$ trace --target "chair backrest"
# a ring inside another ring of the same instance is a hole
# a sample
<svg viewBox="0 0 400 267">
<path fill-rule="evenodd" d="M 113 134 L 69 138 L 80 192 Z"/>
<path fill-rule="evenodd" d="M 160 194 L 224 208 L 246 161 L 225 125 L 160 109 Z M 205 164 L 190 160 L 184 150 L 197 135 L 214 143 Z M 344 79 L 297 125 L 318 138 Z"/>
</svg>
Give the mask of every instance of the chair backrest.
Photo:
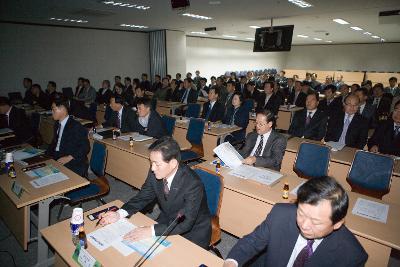
<svg viewBox="0 0 400 267">
<path fill-rule="evenodd" d="M 244 108 L 249 112 L 251 112 L 254 107 L 254 103 L 253 99 L 246 99 L 243 104 Z"/>
<path fill-rule="evenodd" d="M 316 177 L 320 177 L 327 176 L 329 167 L 330 157 L 330 148 L 326 145 L 303 142 L 305 143 L 301 143 L 299 149 L 297 153 L 296 158 L 293 169 L 296 174 L 300 177 L 304 178 L 309 179 Z"/>
<path fill-rule="evenodd" d="M 394 163 L 394 161 L 392 157 L 385 155 L 359 150 L 355 154 L 352 164 L 347 177 L 347 180 L 351 186 L 353 191 L 357 192 L 378 198 L 382 198 L 382 196 L 388 193 L 390 189 L 391 179 Z"/>
<path fill-rule="evenodd" d="M 163 117 L 162 115 L 162 120 L 169 136 L 171 136 L 173 135 L 176 119 L 175 117 L 171 117 L 171 116 L 164 115 Z"/>
<path fill-rule="evenodd" d="M 72 88 L 70 87 L 64 87 L 63 89 L 62 87 L 62 92 L 64 97 L 68 99 L 72 99 L 74 95 L 73 92 Z"/>
<path fill-rule="evenodd" d="M 20 103 L 24 100 L 23 99 L 21 92 L 11 92 L 7 94 L 9 95 L 8 96 L 11 103 L 14 104 Z"/>
<path fill-rule="evenodd" d="M 199 176 L 203 183 L 207 198 L 207 202 L 209 210 L 212 216 L 219 216 L 220 208 L 222 202 L 223 188 L 224 188 L 223 181 L 223 177 L 204 169 L 200 168 L 195 168 L 194 170 Z"/>
<path fill-rule="evenodd" d="M 189 122 L 188 130 L 187 132 L 186 139 L 192 144 L 198 145 L 202 144 L 202 137 L 204 133 L 205 121 L 202 119 L 191 118 Z"/>
<path fill-rule="evenodd" d="M 104 176 L 107 153 L 106 146 L 103 144 L 98 142 L 94 142 L 92 148 L 92 152 L 90 162 L 90 167 L 93 172 L 94 173 L 98 176 Z"/>
<path fill-rule="evenodd" d="M 191 118 L 198 118 L 200 114 L 200 110 L 201 108 L 200 104 L 193 103 L 189 103 L 191 104 L 188 104 L 188 108 L 187 108 L 185 116 Z"/>
</svg>

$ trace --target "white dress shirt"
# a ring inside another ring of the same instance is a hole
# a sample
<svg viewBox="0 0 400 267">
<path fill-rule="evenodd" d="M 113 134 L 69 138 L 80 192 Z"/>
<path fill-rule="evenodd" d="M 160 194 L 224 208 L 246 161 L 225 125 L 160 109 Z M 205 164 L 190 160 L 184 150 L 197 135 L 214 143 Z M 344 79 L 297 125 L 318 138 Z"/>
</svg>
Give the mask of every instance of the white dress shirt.
<svg viewBox="0 0 400 267">
<path fill-rule="evenodd" d="M 146 128 L 148 127 L 149 117 L 150 116 L 150 112 L 144 117 L 140 117 L 138 118 L 139 122 L 142 127 Z"/>
<path fill-rule="evenodd" d="M 171 175 L 166 178 L 169 190 L 170 188 L 171 190 L 171 186 L 174 178 L 178 170 L 178 167 Z M 127 211 L 123 209 L 120 209 L 116 212 L 120 214 L 120 218 L 124 218 L 128 216 L 128 212 Z M 152 225 L 151 227 L 152 233 L 153 238 L 155 235 L 154 225 Z"/>
<path fill-rule="evenodd" d="M 263 134 L 263 145 L 262 149 L 260 153 L 260 155 L 263 155 L 263 152 L 264 150 L 269 137 L 272 130 L 268 131 L 267 133 Z M 250 156 L 254 156 L 254 154 L 260 142 L 261 137 L 259 136 L 261 135 L 258 135 L 255 145 L 250 155 Z"/>
<path fill-rule="evenodd" d="M 67 117 L 63 119 L 60 123 L 60 127 L 58 131 L 58 136 L 57 145 L 55 151 L 57 151 L 58 153 L 59 150 L 62 137 L 64 128 L 68 120 L 69 116 L 67 116 Z"/>
<path fill-rule="evenodd" d="M 9 115 L 11 111 L 12 107 L 12 105 L 8 111 L 7 111 L 5 115 L 7 116 L 7 124 L 9 127 Z"/>
<path fill-rule="evenodd" d="M 288 262 L 287 267 L 292 267 L 296 259 L 296 258 L 301 251 L 307 244 L 307 239 L 305 239 L 300 233 L 293 249 L 291 256 Z M 314 242 L 312 246 L 313 252 L 314 253 L 317 248 L 322 241 L 324 239 L 314 239 Z"/>
<path fill-rule="evenodd" d="M 311 118 L 312 118 L 316 112 L 318 110 L 316 109 L 312 110 L 307 110 L 306 118 L 307 117 L 309 116 L 309 113 Z M 311 115 L 310 113 L 311 111 Z"/>
<path fill-rule="evenodd" d="M 124 106 L 123 108 L 123 105 L 119 111 L 118 110 L 118 115 L 117 119 L 119 119 L 119 125 L 121 129 L 122 127 L 122 114 Z"/>
</svg>

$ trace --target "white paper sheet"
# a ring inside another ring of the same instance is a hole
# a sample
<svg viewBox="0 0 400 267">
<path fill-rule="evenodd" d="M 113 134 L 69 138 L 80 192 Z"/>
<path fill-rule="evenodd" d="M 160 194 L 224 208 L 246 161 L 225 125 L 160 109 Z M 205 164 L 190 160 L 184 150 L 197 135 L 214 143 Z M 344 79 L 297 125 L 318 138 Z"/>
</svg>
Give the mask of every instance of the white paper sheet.
<svg viewBox="0 0 400 267">
<path fill-rule="evenodd" d="M 63 181 L 69 179 L 66 175 L 60 172 L 59 173 L 55 173 L 50 175 L 35 179 L 35 180 L 30 181 L 31 185 L 35 188 L 40 188 L 46 186 Z"/>
<path fill-rule="evenodd" d="M 224 142 L 218 146 L 213 150 L 216 155 L 228 166 L 231 168 L 234 168 L 239 166 L 242 164 L 243 158 L 235 149 L 229 142 Z"/>
<path fill-rule="evenodd" d="M 43 153 L 45 151 L 43 150 L 32 148 L 25 148 L 23 149 L 17 150 L 13 152 L 13 157 L 15 161 L 19 161 L 33 157 Z"/>
<path fill-rule="evenodd" d="M 139 142 L 149 140 L 153 138 L 153 137 L 148 136 L 139 134 L 135 134 L 133 135 L 127 135 L 119 136 L 118 139 L 125 141 L 129 141 L 131 136 L 133 139 L 133 141 Z"/>
<path fill-rule="evenodd" d="M 326 142 L 326 145 L 330 147 L 331 147 L 332 151 L 338 151 L 342 150 L 345 146 L 346 145 L 338 142 L 328 141 L 330 142 Z"/>
<path fill-rule="evenodd" d="M 91 136 L 95 139 L 98 140 L 102 140 L 103 138 L 104 137 L 98 134 L 99 133 L 95 133 Z"/>
<path fill-rule="evenodd" d="M 352 214 L 356 215 L 369 219 L 384 223 L 386 223 L 389 210 L 389 205 L 361 198 L 358 198 L 352 210 Z"/>
<path fill-rule="evenodd" d="M 279 173 L 274 172 L 264 169 L 262 169 L 247 165 L 242 165 L 235 167 L 231 172 L 230 170 L 229 174 L 242 178 L 246 179 L 250 179 L 266 185 L 270 186 L 277 182 L 283 175 Z"/>
</svg>

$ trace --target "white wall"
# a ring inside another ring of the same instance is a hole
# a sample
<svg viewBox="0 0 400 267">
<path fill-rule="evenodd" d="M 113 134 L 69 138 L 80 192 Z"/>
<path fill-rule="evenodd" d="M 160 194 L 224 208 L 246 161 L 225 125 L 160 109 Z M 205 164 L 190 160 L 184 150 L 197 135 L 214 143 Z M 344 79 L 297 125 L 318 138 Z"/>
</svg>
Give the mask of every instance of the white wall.
<svg viewBox="0 0 400 267">
<path fill-rule="evenodd" d="M 275 68 L 280 69 L 284 67 L 285 59 L 287 52 L 257 53 L 253 52 L 253 42 L 247 42 L 216 39 L 207 38 L 189 37 L 189 35 L 186 39 L 187 46 L 186 51 L 186 69 L 194 75 L 195 70 L 200 70 L 201 76 L 208 79 L 213 75 L 218 75 L 225 74 L 226 71 L 236 71 L 258 69 Z"/>
<path fill-rule="evenodd" d="M 34 83 L 40 83 L 43 89 L 47 87 L 47 81 L 54 80 L 57 84 L 58 90 L 68 86 L 75 87 L 77 78 L 81 76 L 88 78 L 96 89 L 100 87 L 102 80 L 107 79 L 113 81 L 115 75 L 135 77 L 140 77 L 141 73 L 149 71 L 149 55 L 148 34 L 144 33 L 85 29 L 0 23 L 1 30 L 0 35 L 0 71 L 1 75 L 0 84 L 1 96 L 11 91 L 23 91 L 22 82 L 23 77 L 31 77 Z"/>
<path fill-rule="evenodd" d="M 292 46 L 292 48 L 286 59 L 285 68 L 290 69 L 303 69 L 326 70 L 370 71 L 391 72 L 400 72 L 400 43 L 380 43 L 378 44 L 359 44 L 337 45 L 321 45 L 299 46 Z"/>
<path fill-rule="evenodd" d="M 184 32 L 166 30 L 166 40 L 167 62 L 167 73 L 171 75 L 173 79 L 176 73 L 181 73 L 184 78 L 186 71 L 186 37 Z"/>
</svg>

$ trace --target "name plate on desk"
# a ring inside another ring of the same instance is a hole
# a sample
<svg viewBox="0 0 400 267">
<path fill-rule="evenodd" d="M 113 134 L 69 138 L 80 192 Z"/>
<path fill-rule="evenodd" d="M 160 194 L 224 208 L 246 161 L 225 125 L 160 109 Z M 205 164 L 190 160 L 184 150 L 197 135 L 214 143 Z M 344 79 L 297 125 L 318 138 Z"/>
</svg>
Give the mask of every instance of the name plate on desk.
<svg viewBox="0 0 400 267">
<path fill-rule="evenodd" d="M 76 247 L 76 248 L 72 257 L 81 267 L 101 267 L 102 265 L 86 250 L 79 244 Z"/>
<path fill-rule="evenodd" d="M 21 197 L 24 190 L 22 186 L 16 181 L 13 181 L 11 188 L 12 192 L 19 198 Z"/>
</svg>

